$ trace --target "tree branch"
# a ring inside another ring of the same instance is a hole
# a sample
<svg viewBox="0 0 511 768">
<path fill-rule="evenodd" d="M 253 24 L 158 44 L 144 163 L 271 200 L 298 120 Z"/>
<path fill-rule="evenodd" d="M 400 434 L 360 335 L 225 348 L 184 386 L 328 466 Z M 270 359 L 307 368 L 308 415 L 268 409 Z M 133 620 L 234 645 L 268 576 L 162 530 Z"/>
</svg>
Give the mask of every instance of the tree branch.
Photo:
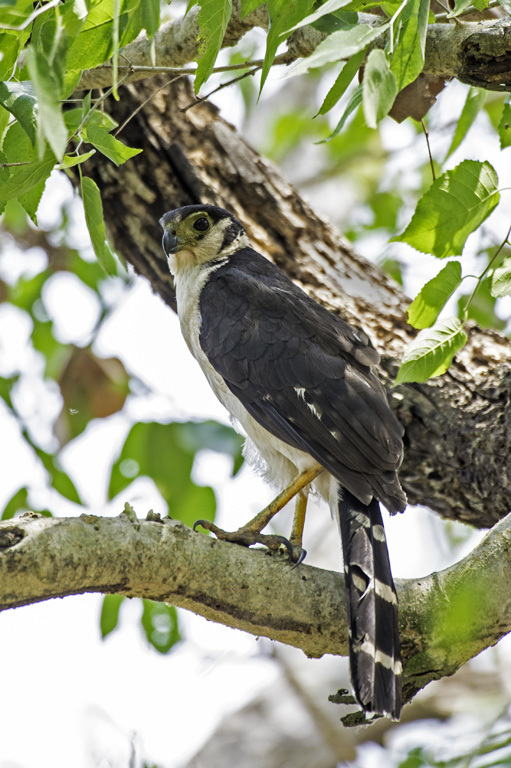
<svg viewBox="0 0 511 768">
<path fill-rule="evenodd" d="M 120 136 L 131 146 L 145 150 L 134 161 L 116 168 L 98 153 L 88 160 L 89 173 L 101 189 L 107 227 L 115 248 L 171 307 L 175 307 L 175 293 L 161 246 L 161 231 L 157 223 L 164 211 L 191 203 L 211 203 L 231 210 L 246 227 L 252 244 L 308 290 L 319 301 L 357 327 L 362 326 L 382 355 L 383 375 L 390 385 L 407 343 L 416 334 L 406 321 L 407 298 L 393 281 L 353 251 L 342 235 L 316 214 L 279 171 L 244 142 L 211 104 L 204 102 L 183 113 L 183 109 L 194 99 L 190 83 L 184 78 L 156 92 L 164 77 L 156 82 L 129 84 L 120 101 L 109 104 L 109 112 L 120 125 L 143 104 Z M 468 345 L 460 352 L 448 373 L 422 384 L 402 386 L 390 392 L 391 402 L 406 430 L 404 463 L 399 476 L 411 503 L 425 504 L 446 517 L 488 528 L 509 512 L 511 433 L 511 346 L 507 337 L 471 326 Z"/>
<path fill-rule="evenodd" d="M 305 565 L 293 570 L 284 558 L 244 548 L 195 533 L 179 522 L 150 514 L 148 521 L 137 520 L 131 510 L 114 519 L 82 514 L 79 518 L 44 518 L 30 514 L 0 523 L 0 610 L 63 596 L 89 592 L 114 593 L 168 602 L 225 625 L 301 648 L 308 656 L 347 655 L 347 630 L 343 575 Z M 405 697 L 407 701 L 429 681 L 453 674 L 460 666 L 511 630 L 511 593 L 508 588 L 511 571 L 511 515 L 502 520 L 466 558 L 450 568 L 423 578 L 397 582 L 400 605 L 400 629 L 405 666 Z"/>
<path fill-rule="evenodd" d="M 490 90 L 511 90 L 511 20 L 507 17 L 501 19 L 476 22 L 429 24 L 427 33 L 423 74 L 446 78 L 456 78 L 463 82 Z M 150 42 L 146 36 L 142 36 L 122 49 L 123 59 L 132 66 L 148 68 L 144 70 L 134 69 L 128 77 L 127 81 L 135 81 L 154 76 L 157 70 L 151 71 L 150 67 L 164 67 L 178 69 L 193 61 L 199 52 L 200 40 L 200 30 L 197 22 L 198 6 L 194 6 L 184 18 L 163 24 Z M 241 20 L 239 2 L 234 2 L 232 15 L 227 28 L 222 47 L 235 46 L 247 32 L 256 27 L 268 28 L 268 16 L 265 5 L 260 7 Z M 290 65 L 299 58 L 310 56 L 327 35 L 311 27 L 304 27 L 293 33 L 287 41 L 288 52 L 279 61 Z M 83 72 L 77 90 L 108 87 L 112 85 L 112 70 L 110 66 L 102 65 Z M 374 26 L 382 24 L 384 19 L 378 15 L 359 13 L 359 21 Z M 384 32 L 374 45 L 384 47 L 388 34 Z"/>
</svg>

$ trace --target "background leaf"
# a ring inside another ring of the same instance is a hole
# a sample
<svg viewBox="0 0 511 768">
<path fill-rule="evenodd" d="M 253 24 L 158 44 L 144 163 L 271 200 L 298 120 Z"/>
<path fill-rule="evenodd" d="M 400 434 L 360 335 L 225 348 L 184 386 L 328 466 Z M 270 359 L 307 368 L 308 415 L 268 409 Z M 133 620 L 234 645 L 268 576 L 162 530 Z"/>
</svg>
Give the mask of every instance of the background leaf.
<svg viewBox="0 0 511 768">
<path fill-rule="evenodd" d="M 317 114 L 326 114 L 336 104 L 343 95 L 355 76 L 361 65 L 365 55 L 365 49 L 356 54 L 348 61 L 344 65 L 336 80 L 326 96 Z"/>
<path fill-rule="evenodd" d="M 486 98 L 486 92 L 482 89 L 471 87 L 468 92 L 460 117 L 456 124 L 456 127 L 452 142 L 445 158 L 446 161 L 460 145 L 466 136 L 470 128 L 484 105 Z"/>
<path fill-rule="evenodd" d="M 321 67 L 327 64 L 342 60 L 346 60 L 363 50 L 389 27 L 389 23 L 376 27 L 372 27 L 366 24 L 359 24 L 348 30 L 341 30 L 330 35 L 321 43 L 317 47 L 314 52 L 289 70 L 287 77 L 301 75 L 311 69 Z"/>
<path fill-rule="evenodd" d="M 443 374 L 450 365 L 455 354 L 465 345 L 467 338 L 462 322 L 457 318 L 452 317 L 437 323 L 434 327 L 420 331 L 415 340 L 410 344 L 405 353 L 395 381 L 396 385 L 408 382 L 424 382 L 433 377 Z"/>
<path fill-rule="evenodd" d="M 125 596 L 117 594 L 108 594 L 103 597 L 100 619 L 100 626 L 101 636 L 103 639 L 118 627 L 120 610 L 122 602 L 126 599 Z"/>
<path fill-rule="evenodd" d="M 364 69 L 364 75 L 362 87 L 364 116 L 369 127 L 376 128 L 378 123 L 388 114 L 394 102 L 397 92 L 396 78 L 391 70 L 385 54 L 381 49 L 373 49 L 368 56 Z"/>
<path fill-rule="evenodd" d="M 504 149 L 511 146 L 511 108 L 510 97 L 508 96 L 503 106 L 501 118 L 498 127 L 498 131 L 501 149 Z"/>
<path fill-rule="evenodd" d="M 37 224 L 36 213 L 46 182 L 55 165 L 55 157 L 48 147 L 41 161 L 38 157 L 38 154 L 31 141 L 19 122 L 13 122 L 7 131 L 3 142 L 2 153 L 12 163 L 22 163 L 21 165 L 0 169 L 0 204 L 15 198 L 19 201 L 34 223 Z"/>
<path fill-rule="evenodd" d="M 494 270 L 491 280 L 491 294 L 495 297 L 501 297 L 507 295 L 511 295 L 511 256 L 504 259 L 500 266 Z"/>
<path fill-rule="evenodd" d="M 426 283 L 407 310 L 408 322 L 416 328 L 421 329 L 429 327 L 433 325 L 448 299 L 461 283 L 461 265 L 457 260 L 448 263 L 433 279 Z"/>
<path fill-rule="evenodd" d="M 416 79 L 423 69 L 429 9 L 429 0 L 408 0 L 399 18 L 399 28 L 397 39 L 391 59 L 391 69 L 396 79 L 398 92 Z"/>
<path fill-rule="evenodd" d="M 292 2 L 286 2 L 283 0 L 268 0 L 266 4 L 270 19 L 270 23 L 266 43 L 266 48 L 263 66 L 261 73 L 260 93 L 263 87 L 274 59 L 278 47 L 289 35 L 292 27 L 307 15 L 312 5 L 313 0 L 292 0 Z"/>
<path fill-rule="evenodd" d="M 130 148 L 108 133 L 108 131 L 95 125 L 90 125 L 87 129 L 87 140 L 99 151 L 110 159 L 118 166 L 122 164 L 143 151 L 140 149 Z"/>
<path fill-rule="evenodd" d="M 321 18 L 328 14 L 330 14 L 350 4 L 351 0 L 328 0 L 311 14 L 306 16 L 289 29 L 286 32 L 291 32 L 307 25 L 311 25 Z"/>
<path fill-rule="evenodd" d="M 143 609 L 141 620 L 141 625 L 144 631 L 146 638 L 155 650 L 163 654 L 168 653 L 181 639 L 178 622 L 178 615 L 175 607 L 167 604 L 146 599 L 142 599 Z"/>
<path fill-rule="evenodd" d="M 33 145 L 35 145 L 37 120 L 36 115 L 36 108 L 37 100 L 30 82 L 25 82 L 19 83 L 15 81 L 8 82 L 0 82 L 0 102 L 18 121 Z"/>
<path fill-rule="evenodd" d="M 34 48 L 28 47 L 25 52 L 28 70 L 38 104 L 38 141 L 40 148 L 40 157 L 43 153 L 43 140 L 47 141 L 57 159 L 62 161 L 67 143 L 68 133 L 63 119 L 61 106 L 59 102 L 59 95 L 49 63 L 42 55 L 35 52 Z"/>
<path fill-rule="evenodd" d="M 499 178 L 490 163 L 465 160 L 454 169 L 445 173 L 433 183 L 423 197 L 419 200 L 411 222 L 402 234 L 391 239 L 395 241 L 406 242 L 421 252 L 430 253 L 440 258 L 444 258 L 461 254 L 467 238 L 489 215 L 498 203 L 500 198 L 497 188 Z"/>
<path fill-rule="evenodd" d="M 208 78 L 212 71 L 225 34 L 226 28 L 232 12 L 232 0 L 201 0 L 198 17 L 201 45 L 198 57 L 198 64 L 195 79 L 195 92 L 197 93 L 202 85 Z"/>
<path fill-rule="evenodd" d="M 85 217 L 94 251 L 99 262 L 107 274 L 116 274 L 116 263 L 106 239 L 106 234 L 103 213 L 103 209 L 99 189 L 94 181 L 87 177 L 82 177 L 81 182 L 82 200 L 83 198 Z"/>
</svg>

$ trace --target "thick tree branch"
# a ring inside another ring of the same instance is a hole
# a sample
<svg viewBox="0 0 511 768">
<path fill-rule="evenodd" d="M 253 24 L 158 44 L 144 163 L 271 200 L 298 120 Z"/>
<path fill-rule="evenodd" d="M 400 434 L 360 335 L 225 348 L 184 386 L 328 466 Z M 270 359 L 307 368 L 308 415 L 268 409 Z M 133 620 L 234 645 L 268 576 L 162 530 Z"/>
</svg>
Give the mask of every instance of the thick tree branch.
<svg viewBox="0 0 511 768">
<path fill-rule="evenodd" d="M 284 558 L 271 556 L 194 533 L 178 521 L 154 517 L 144 522 L 125 512 L 116 519 L 85 515 L 78 518 L 51 519 L 29 515 L 0 523 L 0 610 L 58 597 L 87 592 L 117 593 L 168 602 L 220 623 L 301 648 L 308 656 L 347 654 L 347 633 L 343 575 L 305 565 L 293 570 Z M 405 665 L 405 696 L 407 700 L 430 681 L 453 673 L 456 669 L 511 630 L 511 594 L 508 587 L 511 571 L 511 516 L 500 522 L 464 560 L 445 570 L 420 579 L 399 581 L 400 627 Z"/>
<path fill-rule="evenodd" d="M 491 90 L 511 90 L 511 20 L 507 17 L 503 19 L 475 22 L 429 24 L 425 52 L 424 74 L 445 78 L 455 78 L 467 83 Z M 197 23 L 198 7 L 194 6 L 185 17 L 163 25 L 154 36 L 152 43 L 144 36 L 125 46 L 122 51 L 124 62 L 134 67 L 157 67 L 180 68 L 194 60 L 198 53 L 200 42 L 200 31 Z M 227 28 L 222 47 L 226 48 L 234 45 L 250 30 L 256 27 L 268 28 L 268 18 L 266 7 L 262 6 L 241 19 L 239 2 L 233 4 L 233 13 Z M 287 43 L 288 49 L 284 62 L 290 64 L 299 58 L 309 56 L 326 36 L 312 27 L 305 27 L 292 34 Z M 104 65 L 84 71 L 77 89 L 105 88 L 112 85 L 112 68 Z M 134 69 L 128 76 L 128 81 L 135 81 L 154 76 L 154 71 Z M 372 14 L 359 14 L 360 22 L 379 26 L 383 21 L 382 17 Z M 375 45 L 384 46 L 388 33 L 384 33 Z"/>
</svg>

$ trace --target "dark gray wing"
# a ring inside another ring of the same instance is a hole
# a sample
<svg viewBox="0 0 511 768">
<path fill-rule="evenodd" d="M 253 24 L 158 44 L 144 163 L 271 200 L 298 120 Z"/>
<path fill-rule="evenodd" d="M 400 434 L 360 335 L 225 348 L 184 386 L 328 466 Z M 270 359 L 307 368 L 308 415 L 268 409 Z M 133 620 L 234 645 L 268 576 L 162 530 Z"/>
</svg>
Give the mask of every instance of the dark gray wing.
<svg viewBox="0 0 511 768">
<path fill-rule="evenodd" d="M 402 460 L 402 428 L 390 410 L 384 389 L 370 368 L 379 357 L 351 327 L 312 300 L 277 268 L 252 249 L 243 249 L 222 266 L 211 272 L 200 296 L 201 327 L 200 343 L 210 362 L 248 411 L 265 429 L 285 442 L 310 454 L 366 505 L 374 495 L 392 511 L 404 509 L 405 499 L 395 474 Z"/>
</svg>

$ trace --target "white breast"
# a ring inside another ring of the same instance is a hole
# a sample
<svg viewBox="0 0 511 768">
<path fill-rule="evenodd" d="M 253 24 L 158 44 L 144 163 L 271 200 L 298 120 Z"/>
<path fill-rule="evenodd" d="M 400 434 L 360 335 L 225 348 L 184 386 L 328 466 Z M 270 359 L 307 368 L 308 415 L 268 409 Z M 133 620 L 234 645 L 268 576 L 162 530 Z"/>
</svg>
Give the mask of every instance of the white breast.
<svg viewBox="0 0 511 768">
<path fill-rule="evenodd" d="M 316 463 L 311 456 L 288 445 L 270 433 L 251 417 L 239 399 L 228 389 L 223 378 L 209 362 L 201 347 L 199 338 L 201 321 L 199 306 L 200 294 L 211 272 L 206 269 L 191 265 L 180 269 L 175 278 L 178 313 L 183 336 L 192 354 L 199 364 L 216 396 L 228 411 L 236 429 L 242 428 L 247 437 L 244 453 L 249 463 L 257 468 L 274 485 L 280 490 L 300 472 Z"/>
</svg>

